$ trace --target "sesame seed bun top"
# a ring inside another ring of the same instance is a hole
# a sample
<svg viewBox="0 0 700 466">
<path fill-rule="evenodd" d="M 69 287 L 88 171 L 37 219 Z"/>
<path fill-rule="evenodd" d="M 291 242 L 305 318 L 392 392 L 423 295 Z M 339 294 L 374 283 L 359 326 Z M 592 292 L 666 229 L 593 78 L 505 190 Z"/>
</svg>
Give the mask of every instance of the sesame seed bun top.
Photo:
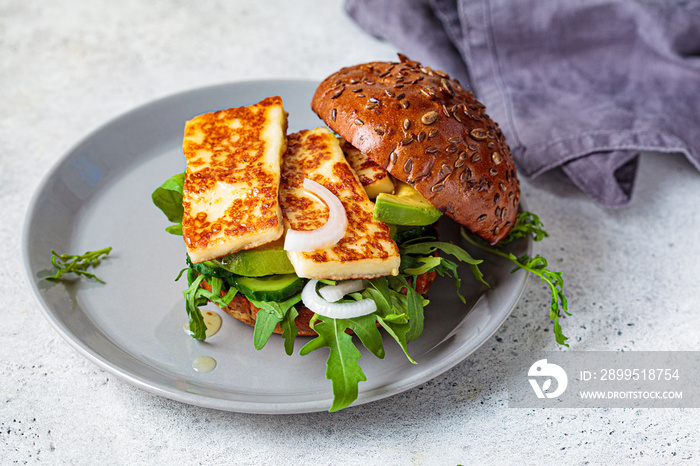
<svg viewBox="0 0 700 466">
<path fill-rule="evenodd" d="M 430 69 L 399 54 L 400 62 L 373 62 L 344 68 L 326 78 L 318 87 L 312 101 L 312 109 L 337 133 L 398 179 L 410 184 L 439 209 L 469 230 L 491 244 L 496 244 L 510 232 L 516 221 L 520 195 L 515 163 L 499 126 L 485 112 L 484 107 L 472 94 L 442 71 Z"/>
</svg>

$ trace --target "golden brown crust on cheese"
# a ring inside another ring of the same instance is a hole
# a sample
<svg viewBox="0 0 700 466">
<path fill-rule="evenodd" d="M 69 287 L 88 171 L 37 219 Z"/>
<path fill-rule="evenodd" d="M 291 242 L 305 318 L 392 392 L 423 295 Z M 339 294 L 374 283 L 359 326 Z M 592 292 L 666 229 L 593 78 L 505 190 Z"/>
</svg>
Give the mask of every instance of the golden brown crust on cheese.
<svg viewBox="0 0 700 466">
<path fill-rule="evenodd" d="M 225 312 L 236 319 L 254 327 L 259 309 L 250 302 L 246 297 L 238 293 L 227 307 L 218 306 Z M 309 324 L 314 313 L 299 302 L 295 307 L 298 313 L 295 322 L 299 336 L 317 336 L 316 332 L 312 330 Z M 422 295 L 428 291 L 436 277 L 436 272 L 429 272 L 418 276 L 416 279 L 416 291 Z M 201 286 L 211 292 L 211 287 L 206 281 L 203 281 Z M 278 324 L 273 331 L 278 334 L 282 334 L 284 332 Z M 221 296 L 225 295 L 226 291 L 221 291 Z"/>
<path fill-rule="evenodd" d="M 365 187 L 381 180 L 389 176 L 389 174 L 375 162 L 349 143 L 346 141 L 342 141 L 341 146 L 352 168 L 358 176 L 361 183 Z M 368 170 L 371 175 L 371 177 L 367 175 Z"/>
<path fill-rule="evenodd" d="M 289 256 L 298 275 L 308 278 L 344 279 L 349 278 L 370 278 L 398 272 L 400 257 L 397 245 L 391 238 L 388 225 L 372 218 L 373 206 L 359 180 L 342 153 L 338 140 L 326 127 L 310 130 L 304 130 L 287 136 L 287 147 L 282 164 L 280 197 L 285 225 L 290 229 L 306 231 L 321 227 L 328 221 L 328 207 L 303 188 L 303 179 L 308 178 L 324 186 L 338 198 L 345 208 L 348 224 L 345 236 L 332 246 L 311 252 L 291 252 Z M 301 272 L 299 267 L 309 266 Z"/>
<path fill-rule="evenodd" d="M 185 211 L 182 222 L 183 236 L 188 252 L 194 262 L 200 262 L 243 249 L 247 249 L 279 238 L 282 234 L 281 212 L 278 201 L 280 160 L 285 147 L 286 118 L 281 97 L 273 96 L 247 107 L 230 108 L 197 116 L 186 124 L 183 142 L 183 150 L 187 163 L 183 193 L 183 207 Z"/>
<path fill-rule="evenodd" d="M 497 124 L 490 119 L 471 91 L 463 89 L 459 83 L 441 71 L 429 69 L 399 54 L 400 62 L 375 62 L 344 68 L 325 79 L 317 89 L 312 102 L 312 109 L 337 133 L 397 178 L 412 185 L 425 197 L 450 217 L 490 243 L 495 244 L 507 235 L 515 224 L 520 195 L 515 163 L 504 137 Z"/>
</svg>

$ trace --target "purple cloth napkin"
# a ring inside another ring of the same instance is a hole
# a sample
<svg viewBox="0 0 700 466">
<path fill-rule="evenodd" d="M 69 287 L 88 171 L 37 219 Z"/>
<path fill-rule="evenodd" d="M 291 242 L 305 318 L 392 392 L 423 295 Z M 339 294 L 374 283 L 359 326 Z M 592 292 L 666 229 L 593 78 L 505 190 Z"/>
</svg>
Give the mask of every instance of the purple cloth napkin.
<svg viewBox="0 0 700 466">
<path fill-rule="evenodd" d="M 559 166 L 577 186 L 605 206 L 618 207 L 630 202 L 640 151 L 682 153 L 700 171 L 700 0 L 659 0 L 346 0 L 346 12 L 371 35 L 390 41 L 408 57 L 447 72 L 472 89 L 504 131 L 521 173 L 531 178 Z"/>
</svg>

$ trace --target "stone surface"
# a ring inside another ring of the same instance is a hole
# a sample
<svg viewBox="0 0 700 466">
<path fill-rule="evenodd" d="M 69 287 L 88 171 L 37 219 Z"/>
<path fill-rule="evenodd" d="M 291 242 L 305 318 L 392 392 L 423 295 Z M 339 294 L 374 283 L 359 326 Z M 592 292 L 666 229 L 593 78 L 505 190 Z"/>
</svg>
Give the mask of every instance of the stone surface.
<svg viewBox="0 0 700 466">
<path fill-rule="evenodd" d="M 594 463 L 691 464 L 700 461 L 700 418 L 693 409 L 607 409 L 533 410 L 508 408 L 505 368 L 515 353 L 533 350 L 557 350 L 547 317 L 548 291 L 533 278 L 507 323 L 466 361 L 423 385 L 387 399 L 332 414 L 262 416 L 221 412 L 176 403 L 137 389 L 95 366 L 66 343 L 45 320 L 25 282 L 21 252 L 21 229 L 30 197 L 47 171 L 76 142 L 109 119 L 150 100 L 192 88 L 230 81 L 283 77 L 321 79 L 342 66 L 366 61 L 395 59 L 395 49 L 362 33 L 343 15 L 341 1 L 198 2 L 169 1 L 151 2 L 0 0 L 0 24 L 0 289 L 3 330 L 0 334 L 0 463 L 99 464 L 405 464 Z M 700 175 L 679 156 L 652 154 L 643 156 L 633 204 L 622 210 L 600 208 L 555 173 L 522 184 L 523 198 L 530 209 L 540 214 L 551 236 L 534 250 L 548 258 L 552 267 L 564 271 L 572 316 L 562 322 L 574 350 L 697 350 L 700 331 L 700 260 Z"/>
</svg>

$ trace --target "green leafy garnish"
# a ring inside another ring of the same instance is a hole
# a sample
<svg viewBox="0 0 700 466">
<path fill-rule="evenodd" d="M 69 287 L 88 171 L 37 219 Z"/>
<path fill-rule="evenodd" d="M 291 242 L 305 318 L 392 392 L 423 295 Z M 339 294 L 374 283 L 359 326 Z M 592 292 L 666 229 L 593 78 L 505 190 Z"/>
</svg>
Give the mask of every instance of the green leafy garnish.
<svg viewBox="0 0 700 466">
<path fill-rule="evenodd" d="M 205 340 L 207 328 L 199 308 L 208 302 L 208 298 L 204 295 L 205 289 L 200 286 L 206 276 L 198 275 L 191 269 L 187 270 L 188 287 L 183 293 L 185 300 L 186 310 L 189 320 L 189 326 L 192 337 L 198 340 Z"/>
<path fill-rule="evenodd" d="M 549 315 L 550 319 L 553 320 L 553 327 L 556 340 L 560 345 L 569 346 L 565 341 L 569 339 L 563 333 L 559 320 L 562 310 L 566 315 L 571 315 L 568 311 L 568 302 L 563 290 L 564 283 L 561 272 L 555 272 L 547 269 L 547 260 L 539 255 L 531 258 L 526 254 L 518 258 L 511 253 L 507 257 L 518 265 L 514 270 L 523 269 L 539 277 L 543 283 L 547 284 L 550 290 L 551 296 L 551 301 Z"/>
<path fill-rule="evenodd" d="M 179 280 L 183 273 L 187 272 L 188 288 L 183 291 L 191 336 L 201 341 L 206 339 L 206 326 L 200 308 L 210 301 L 224 308 L 229 305 L 239 291 L 236 287 L 233 280 L 202 272 L 209 269 L 196 267 L 200 264 L 190 264 L 189 268 L 181 270 L 175 281 Z M 254 305 L 259 308 L 254 329 L 254 347 L 259 350 L 264 347 L 272 334 L 277 324 L 281 326 L 285 340 L 285 349 L 288 355 L 292 355 L 297 331 L 294 320 L 298 314 L 294 307 L 301 299 L 301 294 L 299 293 L 281 302 L 248 300 Z M 210 286 L 211 291 L 204 287 L 205 282 Z M 226 289 L 226 293 L 222 295 L 222 291 Z"/>
<path fill-rule="evenodd" d="M 182 220 L 184 213 L 183 202 L 184 173 L 178 173 L 167 180 L 152 193 L 152 201 L 166 216 L 174 224 L 166 228 L 166 232 L 177 235 L 182 235 Z"/>
<path fill-rule="evenodd" d="M 375 314 L 370 314 L 364 316 L 348 319 L 346 321 L 349 329 L 353 330 L 365 348 L 367 349 L 375 356 L 379 359 L 384 359 L 385 353 L 381 334 L 377 327 L 377 320 Z"/>
<path fill-rule="evenodd" d="M 502 240 L 498 245 L 501 246 L 525 237 L 531 236 L 534 241 L 540 241 L 549 236 L 547 232 L 544 230 L 544 226 L 537 215 L 528 211 L 524 211 L 519 214 L 515 225 L 507 237 Z"/>
<path fill-rule="evenodd" d="M 382 359 L 385 355 L 382 337 L 377 324 L 398 343 L 411 363 L 416 363 L 409 355 L 407 344 L 418 336 L 423 331 L 423 307 L 428 303 L 415 290 L 404 276 L 394 277 L 380 277 L 368 280 L 370 286 L 360 293 L 353 293 L 353 299 L 373 299 L 377 305 L 377 311 L 371 314 L 351 319 L 333 319 L 322 316 L 315 315 L 310 324 L 318 335 L 301 349 L 299 354 L 303 356 L 321 348 L 328 347 L 330 351 L 326 364 L 326 378 L 332 382 L 334 398 L 330 411 L 335 411 L 345 408 L 355 401 L 358 395 L 358 383 L 366 380 L 358 361 L 361 355 L 346 330 L 351 329 L 363 345 L 376 357 Z"/>
<path fill-rule="evenodd" d="M 262 301 L 250 300 L 252 304 L 259 308 L 256 318 L 254 333 L 254 347 L 258 350 L 262 349 L 266 344 L 273 332 L 279 322 L 285 338 L 285 350 L 288 355 L 293 354 L 294 341 L 297 335 L 297 330 L 294 324 L 294 319 L 298 314 L 294 305 L 301 301 L 301 293 L 299 293 L 282 302 Z"/>
<path fill-rule="evenodd" d="M 306 344 L 299 353 L 303 356 L 321 348 L 328 347 L 330 351 L 326 364 L 326 377 L 332 384 L 334 398 L 330 411 L 337 411 L 350 405 L 358 397 L 358 383 L 366 380 L 358 360 L 362 356 L 345 330 L 351 329 L 365 347 L 378 358 L 384 358 L 385 352 L 377 324 L 398 343 L 410 362 L 416 364 L 408 350 L 408 343 L 418 338 L 423 331 L 424 321 L 424 308 L 429 302 L 415 290 L 416 277 L 420 274 L 435 271 L 441 275 L 453 276 L 459 294 L 460 279 L 457 275 L 457 264 L 443 257 L 433 256 L 436 249 L 451 255 L 471 266 L 475 276 L 484 284 L 483 277 L 477 266 L 483 261 L 471 257 L 465 250 L 451 243 L 435 241 L 430 238 L 414 238 L 400 245 L 400 253 L 402 257 L 401 273 L 397 276 L 380 277 L 367 280 L 369 285 L 364 291 L 349 295 L 354 299 L 372 299 L 378 307 L 373 314 L 351 319 L 332 319 L 322 316 L 314 316 L 310 323 L 318 336 Z"/>
<path fill-rule="evenodd" d="M 411 328 L 411 325 L 423 324 L 422 308 L 420 318 L 415 318 L 421 322 L 408 323 L 407 315 L 403 313 L 405 319 L 396 319 L 397 313 L 402 307 L 406 308 L 405 301 L 405 296 L 400 293 L 401 290 L 392 290 L 387 277 L 380 277 L 369 280 L 370 286 L 363 293 L 375 301 L 377 308 L 375 314 L 378 322 L 387 332 L 400 346 L 411 363 L 416 363 L 410 356 L 408 352 L 406 335 Z"/>
<path fill-rule="evenodd" d="M 298 312 L 294 306 L 291 306 L 285 313 L 280 325 L 281 329 L 283 330 L 284 344 L 285 351 L 287 355 L 292 355 L 294 350 L 294 343 L 297 336 L 298 332 L 295 322 L 296 317 L 299 315 Z"/>
<path fill-rule="evenodd" d="M 434 251 L 439 250 L 456 258 L 461 262 L 468 264 L 475 278 L 481 283 L 488 287 L 490 285 L 484 280 L 483 275 L 478 266 L 483 260 L 473 258 L 467 251 L 452 243 L 436 241 L 424 241 L 422 242 L 414 242 L 400 247 L 401 259 L 401 267 L 403 272 L 413 275 L 417 275 L 434 270 L 441 276 L 449 275 L 454 278 L 458 296 L 465 303 L 464 297 L 459 292 L 461 281 L 457 273 L 457 263 L 449 260 L 441 256 L 433 256 Z M 420 255 L 418 259 L 410 257 L 412 255 Z"/>
<path fill-rule="evenodd" d="M 53 280 L 57 280 L 67 273 L 71 273 L 91 279 L 93 279 L 101 283 L 106 283 L 92 273 L 86 271 L 87 267 L 96 267 L 100 262 L 101 258 L 106 257 L 111 251 L 112 247 L 109 247 L 94 251 L 89 251 L 80 255 L 62 254 L 58 254 L 55 250 L 51 250 L 51 264 L 58 270 L 55 274 L 43 278 Z"/>
<path fill-rule="evenodd" d="M 329 411 L 334 412 L 345 408 L 357 399 L 359 382 L 367 380 L 358 362 L 362 355 L 353 342 L 352 336 L 344 332 L 350 324 L 347 319 L 334 319 L 324 318 L 324 321 L 316 321 L 312 328 L 317 332 L 318 336 L 302 347 L 299 354 L 303 356 L 323 347 L 328 347 L 330 351 L 326 366 L 326 378 L 332 381 L 333 401 Z"/>
<path fill-rule="evenodd" d="M 518 257 L 511 253 L 503 251 L 500 247 L 513 241 L 513 240 L 531 236 L 534 241 L 540 241 L 549 235 L 543 228 L 543 224 L 535 214 L 526 211 L 519 214 L 517 222 L 509 236 L 499 243 L 497 247 L 491 246 L 463 229 L 461 230 L 463 238 L 476 247 L 509 260 L 516 265 L 512 272 L 522 269 L 540 278 L 541 282 L 546 283 L 551 293 L 551 301 L 549 311 L 549 317 L 553 322 L 553 329 L 557 343 L 569 347 L 565 340 L 569 340 L 564 334 L 559 319 L 563 314 L 571 315 L 568 311 L 568 302 L 564 292 L 564 284 L 562 273 L 549 270 L 547 260 L 539 255 L 531 257 L 527 254 Z"/>
<path fill-rule="evenodd" d="M 205 340 L 207 328 L 201 313 L 200 307 L 211 301 L 220 306 L 227 307 L 239 291 L 234 287 L 229 287 L 227 292 L 221 297 L 221 293 L 224 288 L 224 282 L 221 278 L 199 274 L 195 269 L 191 268 L 182 270 L 176 279 L 177 282 L 185 270 L 187 273 L 188 287 L 183 293 L 186 305 L 186 311 L 189 318 L 189 326 L 192 337 L 198 340 Z M 211 291 L 204 288 L 202 284 L 205 280 L 211 287 Z"/>
<path fill-rule="evenodd" d="M 386 277 L 394 290 L 406 290 L 405 296 L 401 293 L 393 292 L 396 306 L 404 311 L 410 325 L 409 329 L 406 333 L 406 339 L 408 343 L 417 339 L 422 333 L 424 325 L 424 318 L 423 309 L 428 304 L 428 300 L 424 299 L 415 289 L 415 276 L 413 280 L 413 284 L 409 284 L 405 276 L 401 275 L 395 277 Z"/>
</svg>

